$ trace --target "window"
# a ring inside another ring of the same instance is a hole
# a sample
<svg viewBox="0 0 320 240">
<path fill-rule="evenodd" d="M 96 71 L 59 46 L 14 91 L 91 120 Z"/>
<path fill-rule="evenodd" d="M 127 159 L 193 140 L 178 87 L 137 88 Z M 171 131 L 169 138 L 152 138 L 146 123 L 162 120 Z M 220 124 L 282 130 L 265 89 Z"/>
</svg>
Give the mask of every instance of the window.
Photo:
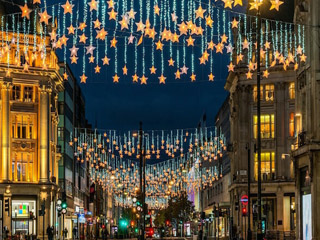
<svg viewBox="0 0 320 240">
<path fill-rule="evenodd" d="M 24 102 L 32 102 L 33 100 L 33 87 L 31 86 L 25 86 L 24 89 Z"/>
<path fill-rule="evenodd" d="M 22 152 L 13 152 L 12 159 L 12 177 L 13 181 L 18 182 L 22 181 L 25 182 L 32 182 L 36 179 L 33 178 L 33 155 L 32 153 Z"/>
<path fill-rule="evenodd" d="M 262 152 L 261 155 L 261 179 L 264 180 L 268 180 L 272 179 L 272 175 L 274 175 L 275 171 L 275 153 L 273 152 Z M 255 154 L 254 163 L 254 177 L 256 181 L 258 178 L 258 156 L 259 155 Z"/>
<path fill-rule="evenodd" d="M 254 86 L 253 91 L 253 99 L 256 103 L 257 99 L 257 86 Z M 263 99 L 263 86 L 260 86 L 260 99 Z"/>
<path fill-rule="evenodd" d="M 268 101 L 273 101 L 274 99 L 274 85 L 272 84 L 268 85 L 265 85 L 265 100 Z"/>
<path fill-rule="evenodd" d="M 291 99 L 295 99 L 295 83 L 293 82 L 289 84 L 289 98 Z"/>
<path fill-rule="evenodd" d="M 261 115 L 261 138 L 273 138 L 275 137 L 274 130 L 274 114 L 267 114 L 265 115 Z M 254 122 L 254 128 L 253 130 L 254 134 L 254 138 L 257 138 L 257 128 L 258 124 L 257 120 L 258 120 L 256 115 L 255 115 L 253 120 Z"/>
<path fill-rule="evenodd" d="M 14 114 L 12 117 L 12 138 L 25 139 L 33 139 L 35 136 L 34 132 L 33 134 L 34 126 L 34 115 L 20 114 Z"/>
<path fill-rule="evenodd" d="M 294 137 L 295 132 L 294 123 L 294 117 L 295 119 L 294 113 L 290 113 L 289 124 L 289 133 L 290 137 Z"/>
<path fill-rule="evenodd" d="M 19 85 L 13 85 L 12 90 L 12 100 L 16 101 L 20 101 L 21 99 L 21 86 Z"/>
</svg>

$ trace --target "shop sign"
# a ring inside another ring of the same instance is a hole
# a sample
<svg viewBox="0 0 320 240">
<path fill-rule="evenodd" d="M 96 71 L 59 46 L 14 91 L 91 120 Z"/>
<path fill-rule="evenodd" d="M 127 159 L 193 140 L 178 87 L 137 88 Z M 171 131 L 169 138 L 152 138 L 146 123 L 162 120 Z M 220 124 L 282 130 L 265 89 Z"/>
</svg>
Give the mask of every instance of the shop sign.
<svg viewBox="0 0 320 240">
<path fill-rule="evenodd" d="M 248 196 L 247 195 L 243 195 L 240 200 L 241 202 L 244 206 L 248 205 Z"/>
</svg>

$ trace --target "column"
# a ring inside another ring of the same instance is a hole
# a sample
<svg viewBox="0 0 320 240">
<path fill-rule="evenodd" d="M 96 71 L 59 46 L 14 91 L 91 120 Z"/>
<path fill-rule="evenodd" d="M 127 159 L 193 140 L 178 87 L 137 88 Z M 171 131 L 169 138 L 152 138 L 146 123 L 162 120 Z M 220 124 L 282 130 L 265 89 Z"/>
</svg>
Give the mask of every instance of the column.
<svg viewBox="0 0 320 240">
<path fill-rule="evenodd" d="M 1 173 L 1 179 L 2 181 L 6 181 L 10 180 L 9 177 L 9 172 L 10 166 L 9 168 L 10 158 L 10 130 L 9 132 L 10 126 L 9 127 L 10 121 L 10 99 L 9 95 L 10 91 L 10 87 L 12 79 L 8 80 L 5 80 L 2 84 L 1 94 L 2 102 L 2 113 L 1 117 L 2 131 L 1 137 L 2 143 L 2 152 Z"/>
<path fill-rule="evenodd" d="M 50 155 L 49 157 L 50 151 L 49 140 L 49 120 L 50 122 L 49 113 L 49 106 L 50 102 L 49 97 L 49 88 L 48 90 L 46 86 L 41 86 L 39 93 L 40 95 L 39 120 L 39 124 L 40 140 L 39 145 L 40 143 L 40 182 L 49 182 L 49 163 Z"/>
</svg>

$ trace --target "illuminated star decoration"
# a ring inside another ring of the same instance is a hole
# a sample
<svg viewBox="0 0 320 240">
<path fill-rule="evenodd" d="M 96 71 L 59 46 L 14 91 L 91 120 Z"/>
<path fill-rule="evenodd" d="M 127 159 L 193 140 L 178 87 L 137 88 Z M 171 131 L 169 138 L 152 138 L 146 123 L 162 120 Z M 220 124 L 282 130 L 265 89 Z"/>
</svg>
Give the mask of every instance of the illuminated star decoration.
<svg viewBox="0 0 320 240">
<path fill-rule="evenodd" d="M 115 83 L 119 83 L 120 76 L 119 78 L 117 74 L 116 74 L 112 77 L 113 79 L 114 84 Z"/>
<path fill-rule="evenodd" d="M 84 73 L 83 74 L 80 78 L 80 83 L 86 83 L 87 78 Z"/>
<path fill-rule="evenodd" d="M 46 10 L 43 12 L 39 13 L 40 19 L 41 24 L 43 21 L 47 26 L 48 24 L 48 22 L 51 17 L 47 12 L 47 10 Z"/>
<path fill-rule="evenodd" d="M 211 73 L 208 75 L 209 81 L 214 81 L 214 77 L 216 77 Z"/>
<path fill-rule="evenodd" d="M 162 73 L 161 76 L 159 78 L 159 83 L 161 84 L 165 84 L 166 77 L 162 76 L 164 75 Z"/>
<path fill-rule="evenodd" d="M 30 13 L 31 11 L 28 7 L 26 3 L 24 6 L 19 6 L 22 12 L 22 18 L 27 17 L 25 18 L 30 19 Z"/>
<path fill-rule="evenodd" d="M 72 10 L 74 6 L 74 4 L 70 4 L 69 0 L 67 0 L 65 4 L 61 5 L 61 6 L 64 10 L 64 14 L 70 13 L 71 14 L 72 14 Z"/>
<path fill-rule="evenodd" d="M 275 9 L 277 11 L 279 11 L 279 6 L 283 4 L 283 1 L 277 0 L 271 0 L 270 3 L 271 1 L 271 5 L 270 10 Z"/>
</svg>

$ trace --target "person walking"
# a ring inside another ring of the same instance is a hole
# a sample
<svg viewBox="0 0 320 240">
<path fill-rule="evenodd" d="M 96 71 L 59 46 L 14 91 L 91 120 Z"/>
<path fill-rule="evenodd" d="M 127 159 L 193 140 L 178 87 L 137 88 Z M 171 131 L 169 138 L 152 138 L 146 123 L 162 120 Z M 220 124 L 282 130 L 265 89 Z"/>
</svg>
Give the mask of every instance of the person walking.
<svg viewBox="0 0 320 240">
<path fill-rule="evenodd" d="M 46 231 L 46 232 L 48 236 L 48 240 L 53 240 L 53 229 L 49 224 Z"/>
</svg>

